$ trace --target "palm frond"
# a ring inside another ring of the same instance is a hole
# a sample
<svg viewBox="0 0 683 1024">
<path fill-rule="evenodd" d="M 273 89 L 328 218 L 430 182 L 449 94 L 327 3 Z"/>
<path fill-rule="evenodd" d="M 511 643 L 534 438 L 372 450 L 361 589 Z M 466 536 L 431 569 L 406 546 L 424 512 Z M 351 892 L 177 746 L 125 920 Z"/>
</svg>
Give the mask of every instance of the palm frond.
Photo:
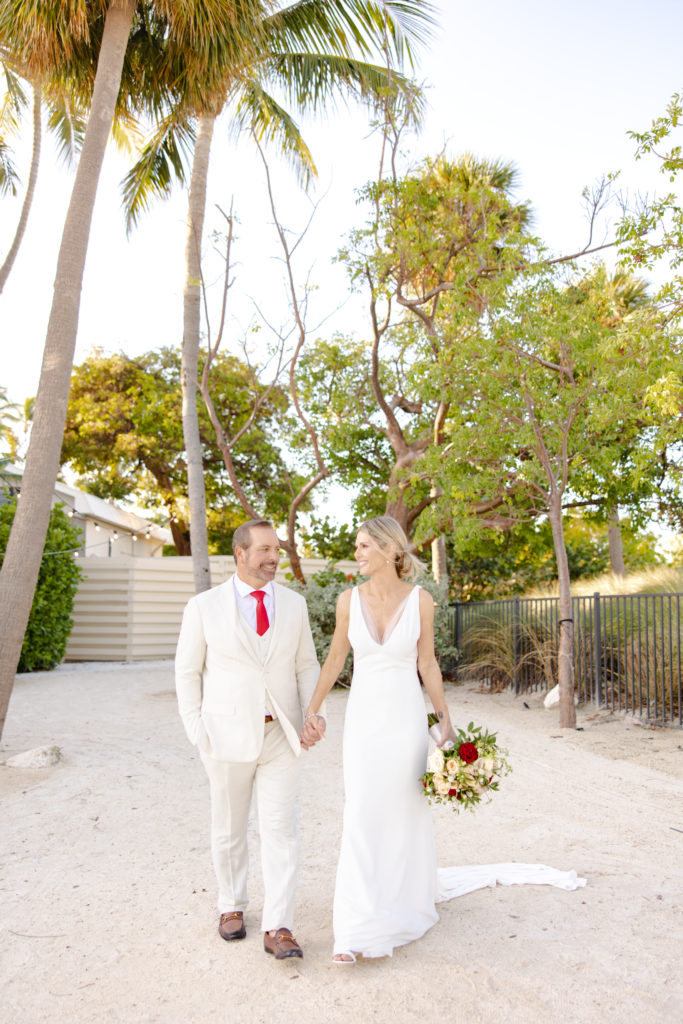
<svg viewBox="0 0 683 1024">
<path fill-rule="evenodd" d="M 19 178 L 14 162 L 14 154 L 7 140 L 18 133 L 22 117 L 28 105 L 28 97 L 23 85 L 21 78 L 4 57 L 0 61 L 5 82 L 5 90 L 0 109 L 0 195 L 16 195 Z"/>
<path fill-rule="evenodd" d="M 258 142 L 275 143 L 294 169 L 301 183 L 306 186 L 317 172 L 312 156 L 292 116 L 255 80 L 249 80 L 240 87 L 240 98 L 232 115 L 231 126 L 232 135 L 236 135 L 245 129 L 251 131 Z"/>
<path fill-rule="evenodd" d="M 328 108 L 337 99 L 347 100 L 351 98 L 379 106 L 385 102 L 409 96 L 413 107 L 415 120 L 419 120 L 421 105 L 415 94 L 414 84 L 401 73 L 355 59 L 325 54 L 295 53 L 291 54 L 275 54 L 264 60 L 259 70 L 260 79 L 276 83 L 301 110 L 317 111 L 322 103 Z"/>
<path fill-rule="evenodd" d="M 140 215 L 149 208 L 154 198 L 168 199 L 175 180 L 184 184 L 186 177 L 186 164 L 190 162 L 196 133 L 194 119 L 182 119 L 172 116 L 159 124 L 143 148 L 139 158 L 123 180 L 122 194 L 127 233 L 131 231 L 138 221 Z"/>
<path fill-rule="evenodd" d="M 19 181 L 18 175 L 12 158 L 13 154 L 11 149 L 1 137 L 0 139 L 0 195 L 10 195 L 15 196 L 17 193 L 17 185 Z"/>
<path fill-rule="evenodd" d="M 402 66 L 404 60 L 413 61 L 412 43 L 424 44 L 429 38 L 435 21 L 435 8 L 432 3 L 419 0 L 297 0 L 264 21 L 274 49 L 291 52 L 305 50 L 316 52 L 332 52 L 351 57 L 375 55 L 386 52 L 392 64 Z"/>
<path fill-rule="evenodd" d="M 22 116 L 28 104 L 28 98 L 21 81 L 20 76 L 3 60 L 2 64 L 3 76 L 5 80 L 5 93 L 0 108 L 0 136 L 4 138 L 17 133 L 20 125 Z"/>
<path fill-rule="evenodd" d="M 140 149 L 143 138 L 143 134 L 138 119 L 127 113 L 123 113 L 118 115 L 113 122 L 111 135 L 114 143 L 119 150 L 126 153 L 131 153 L 135 150 Z"/>
<path fill-rule="evenodd" d="M 66 92 L 60 90 L 47 94 L 46 99 L 48 109 L 47 128 L 53 135 L 57 144 L 58 154 L 62 161 L 68 165 L 73 164 L 82 147 L 87 123 L 87 116 L 75 103 L 72 97 Z"/>
</svg>

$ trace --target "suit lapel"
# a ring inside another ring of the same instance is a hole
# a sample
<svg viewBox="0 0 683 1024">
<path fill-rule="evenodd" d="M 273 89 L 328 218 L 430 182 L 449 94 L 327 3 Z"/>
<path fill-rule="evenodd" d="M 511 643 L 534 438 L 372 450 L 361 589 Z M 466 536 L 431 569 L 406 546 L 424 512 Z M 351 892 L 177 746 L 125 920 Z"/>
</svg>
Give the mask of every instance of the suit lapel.
<svg viewBox="0 0 683 1024">
<path fill-rule="evenodd" d="M 269 642 L 266 657 L 266 663 L 275 655 L 280 638 L 285 635 L 289 625 L 289 612 L 288 589 L 276 583 L 273 583 L 273 592 L 275 608 L 274 622 L 269 631 Z"/>
</svg>

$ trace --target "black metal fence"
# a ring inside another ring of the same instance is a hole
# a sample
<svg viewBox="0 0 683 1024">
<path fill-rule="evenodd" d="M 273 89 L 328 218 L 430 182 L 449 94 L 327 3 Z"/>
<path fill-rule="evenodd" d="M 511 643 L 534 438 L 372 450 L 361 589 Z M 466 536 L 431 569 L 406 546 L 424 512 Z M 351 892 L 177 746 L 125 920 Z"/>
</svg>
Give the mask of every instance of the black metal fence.
<svg viewBox="0 0 683 1024">
<path fill-rule="evenodd" d="M 575 688 L 579 698 L 613 710 L 626 710 L 655 722 L 682 724 L 683 594 L 594 595 L 573 598 Z M 458 604 L 452 609 L 454 641 L 459 650 L 458 675 L 478 679 L 492 688 L 513 688 L 518 693 L 551 688 L 557 684 L 558 622 L 558 598 L 514 599 Z"/>
</svg>

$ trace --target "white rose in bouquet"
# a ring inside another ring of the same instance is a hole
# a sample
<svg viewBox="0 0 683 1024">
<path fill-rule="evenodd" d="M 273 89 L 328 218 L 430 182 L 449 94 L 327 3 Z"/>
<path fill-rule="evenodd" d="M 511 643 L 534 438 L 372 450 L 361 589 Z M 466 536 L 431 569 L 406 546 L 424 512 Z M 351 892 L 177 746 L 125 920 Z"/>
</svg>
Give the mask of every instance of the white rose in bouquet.
<svg viewBox="0 0 683 1024">
<path fill-rule="evenodd" d="M 434 787 L 436 791 L 439 795 L 447 795 L 449 791 L 450 787 L 449 782 L 441 775 L 436 775 L 434 778 Z"/>
<path fill-rule="evenodd" d="M 442 771 L 445 761 L 443 753 L 438 747 L 430 755 L 427 762 L 427 767 L 428 771 L 436 773 Z"/>
</svg>

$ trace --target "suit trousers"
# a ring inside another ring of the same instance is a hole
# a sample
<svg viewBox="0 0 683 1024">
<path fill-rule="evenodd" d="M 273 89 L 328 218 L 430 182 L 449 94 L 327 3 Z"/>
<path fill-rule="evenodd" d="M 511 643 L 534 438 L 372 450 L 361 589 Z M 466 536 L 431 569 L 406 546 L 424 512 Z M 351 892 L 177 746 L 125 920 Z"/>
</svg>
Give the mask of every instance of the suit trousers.
<svg viewBox="0 0 683 1024">
<path fill-rule="evenodd" d="M 218 883 L 218 909 L 220 914 L 247 908 L 248 902 L 247 888 L 248 860 L 247 827 L 252 794 L 256 797 L 264 892 L 262 931 L 284 927 L 293 928 L 294 898 L 297 864 L 297 804 L 299 763 L 279 723 L 276 719 L 265 726 L 263 747 L 257 760 L 243 763 L 218 761 L 203 753 L 201 758 L 209 779 L 211 802 L 211 845 L 213 864 Z"/>
</svg>

